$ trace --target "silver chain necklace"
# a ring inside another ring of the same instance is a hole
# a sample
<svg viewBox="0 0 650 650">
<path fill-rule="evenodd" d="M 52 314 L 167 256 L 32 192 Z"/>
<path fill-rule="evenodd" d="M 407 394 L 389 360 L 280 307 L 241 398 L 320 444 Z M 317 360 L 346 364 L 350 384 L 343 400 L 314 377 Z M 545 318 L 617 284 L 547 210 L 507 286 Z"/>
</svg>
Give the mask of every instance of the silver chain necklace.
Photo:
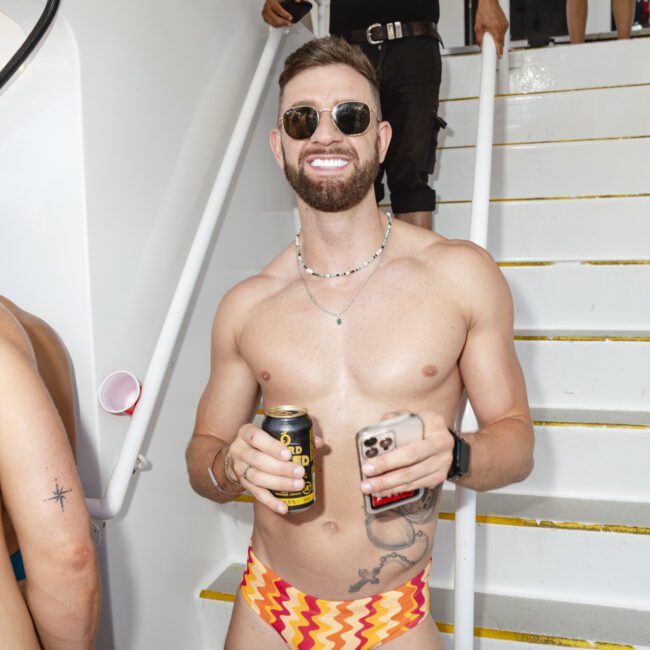
<svg viewBox="0 0 650 650">
<path fill-rule="evenodd" d="M 302 254 L 300 243 L 301 230 L 297 233 L 295 241 L 296 253 L 299 264 L 306 273 L 321 278 L 332 278 L 345 277 L 353 274 L 365 268 L 384 252 L 391 232 L 393 221 L 390 213 L 386 211 L 387 220 L 387 224 L 382 243 L 378 249 L 365 261 L 356 267 L 348 271 L 333 273 L 321 273 L 316 271 L 305 263 Z"/>
<path fill-rule="evenodd" d="M 336 318 L 337 325 L 341 325 L 343 321 L 342 318 L 343 314 L 346 313 L 369 282 L 379 269 L 384 256 L 382 256 L 370 275 L 365 280 L 354 294 L 346 306 L 338 312 L 334 312 L 327 309 L 318 303 L 308 286 L 305 275 L 301 271 L 300 263 L 298 260 L 298 271 L 301 279 L 304 285 L 311 302 L 321 311 L 331 316 Z"/>
</svg>

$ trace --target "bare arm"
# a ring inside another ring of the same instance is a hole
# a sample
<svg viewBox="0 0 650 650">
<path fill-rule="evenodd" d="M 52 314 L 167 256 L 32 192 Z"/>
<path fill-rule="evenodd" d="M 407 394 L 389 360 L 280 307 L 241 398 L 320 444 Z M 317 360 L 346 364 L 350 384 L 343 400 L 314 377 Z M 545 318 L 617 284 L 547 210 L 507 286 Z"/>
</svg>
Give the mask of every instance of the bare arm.
<svg viewBox="0 0 650 650">
<path fill-rule="evenodd" d="M 280 443 L 251 423 L 259 398 L 259 386 L 252 371 L 240 353 L 238 346 L 238 335 L 250 306 L 251 286 L 259 283 L 249 281 L 248 286 L 240 285 L 226 295 L 219 308 L 212 328 L 211 376 L 199 404 L 194 431 L 186 453 L 187 467 L 191 486 L 200 495 L 220 503 L 229 501 L 248 489 L 256 499 L 281 514 L 286 514 L 286 506 L 272 495 L 268 489 L 285 490 L 299 489 L 303 486 L 301 477 L 299 488 L 292 482 L 296 480 L 294 472 L 298 469 L 302 477 L 303 470 L 290 461 L 291 453 Z M 239 482 L 234 482 L 226 477 L 225 462 L 229 454 L 231 459 L 229 474 Z M 222 491 L 212 483 L 208 469 L 210 467 Z M 247 473 L 248 481 L 242 477 L 247 466 L 254 468 Z"/>
<path fill-rule="evenodd" d="M 525 479 L 532 469 L 534 438 L 523 377 L 514 349 L 512 332 L 513 312 L 511 296 L 504 278 L 488 254 L 470 243 L 453 243 L 448 249 L 456 249 L 449 256 L 448 290 L 456 295 L 467 322 L 467 335 L 465 345 L 458 363 L 463 382 L 479 423 L 479 432 L 462 434 L 472 447 L 469 473 L 458 483 L 480 491 L 493 489 Z M 446 479 L 452 460 L 453 439 L 442 416 L 433 412 L 419 413 L 425 424 L 424 439 L 374 459 L 363 468 L 366 479 L 362 482 L 362 491 L 382 496 L 411 489 L 437 486 Z"/>
<path fill-rule="evenodd" d="M 463 434 L 471 446 L 470 473 L 458 483 L 477 490 L 489 490 L 523 480 L 532 471 L 534 439 L 524 380 L 513 343 L 513 312 L 512 299 L 506 281 L 487 253 L 482 253 L 475 261 L 475 277 L 480 277 L 482 281 L 474 283 L 470 290 L 472 314 L 466 343 L 459 365 L 465 387 L 480 427 L 478 432 Z"/>
<path fill-rule="evenodd" d="M 37 631 L 45 649 L 79 650 L 93 647 L 99 607 L 99 581 L 88 513 L 64 427 L 48 392 L 38 372 L 32 350 L 27 341 L 18 344 L 15 338 L 2 336 L 0 340 L 0 474 L 3 500 L 15 529 L 23 556 L 27 575 L 25 596 Z M 3 311 L 0 330 L 11 329 L 11 318 Z"/>
</svg>

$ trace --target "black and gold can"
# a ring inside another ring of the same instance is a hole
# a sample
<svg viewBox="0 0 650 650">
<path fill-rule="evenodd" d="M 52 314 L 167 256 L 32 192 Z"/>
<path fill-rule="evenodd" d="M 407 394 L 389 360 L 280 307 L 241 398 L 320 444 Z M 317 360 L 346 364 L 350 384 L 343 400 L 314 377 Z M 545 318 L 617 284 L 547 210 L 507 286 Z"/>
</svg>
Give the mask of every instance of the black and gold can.
<svg viewBox="0 0 650 650">
<path fill-rule="evenodd" d="M 288 507 L 289 512 L 301 511 L 311 506 L 315 501 L 314 450 L 314 442 L 312 422 L 305 408 L 296 406 L 287 405 L 271 407 L 265 410 L 265 417 L 262 424 L 262 429 L 281 442 L 291 451 L 292 461 L 304 467 L 304 487 L 299 491 L 284 492 L 280 491 L 272 491 L 273 495 L 285 503 Z"/>
</svg>

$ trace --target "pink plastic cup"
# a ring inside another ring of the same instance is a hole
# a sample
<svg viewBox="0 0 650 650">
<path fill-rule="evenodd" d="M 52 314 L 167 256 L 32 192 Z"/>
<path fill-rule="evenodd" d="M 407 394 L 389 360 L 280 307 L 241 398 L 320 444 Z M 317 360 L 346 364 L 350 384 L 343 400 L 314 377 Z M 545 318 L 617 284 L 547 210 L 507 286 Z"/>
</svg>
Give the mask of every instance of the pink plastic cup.
<svg viewBox="0 0 650 650">
<path fill-rule="evenodd" d="M 137 378 L 130 372 L 122 370 L 111 372 L 103 381 L 99 390 L 99 400 L 102 407 L 108 412 L 114 414 L 125 414 L 132 415 L 141 395 L 141 385 Z"/>
</svg>

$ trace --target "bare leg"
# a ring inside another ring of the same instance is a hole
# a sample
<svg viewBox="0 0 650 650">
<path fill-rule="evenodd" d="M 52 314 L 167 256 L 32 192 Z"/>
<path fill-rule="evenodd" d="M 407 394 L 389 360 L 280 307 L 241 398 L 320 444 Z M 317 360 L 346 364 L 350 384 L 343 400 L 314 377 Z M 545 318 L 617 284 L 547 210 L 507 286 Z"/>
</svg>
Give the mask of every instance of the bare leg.
<svg viewBox="0 0 650 650">
<path fill-rule="evenodd" d="M 617 31 L 618 39 L 629 39 L 634 16 L 635 0 L 613 0 L 613 12 Z"/>
<path fill-rule="evenodd" d="M 588 9 L 587 0 L 567 0 L 566 6 L 567 20 L 571 43 L 584 43 Z"/>
<path fill-rule="evenodd" d="M 398 214 L 395 215 L 396 218 L 413 225 L 432 230 L 432 213 L 427 211 L 419 211 L 417 212 L 413 212 Z"/>
<path fill-rule="evenodd" d="M 279 634 L 266 622 L 258 616 L 238 592 L 234 606 L 224 650 L 287 650 L 287 645 Z"/>
</svg>

